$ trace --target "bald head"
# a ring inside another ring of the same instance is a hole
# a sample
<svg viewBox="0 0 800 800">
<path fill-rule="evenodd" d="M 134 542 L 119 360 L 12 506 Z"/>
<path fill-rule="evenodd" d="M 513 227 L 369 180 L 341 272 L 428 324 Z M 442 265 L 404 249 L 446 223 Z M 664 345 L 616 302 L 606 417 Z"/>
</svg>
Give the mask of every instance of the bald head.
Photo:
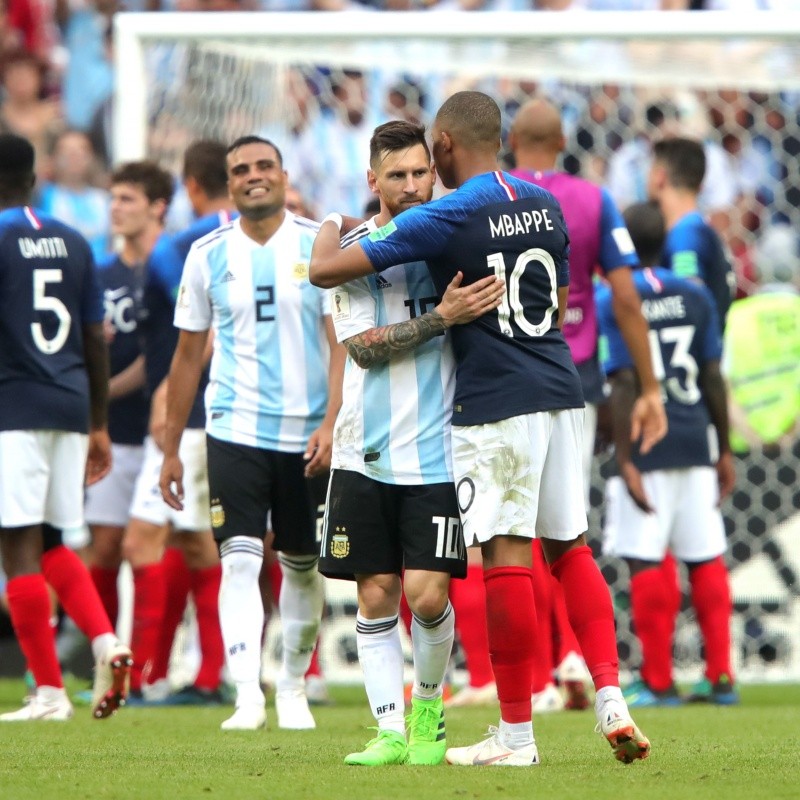
<svg viewBox="0 0 800 800">
<path fill-rule="evenodd" d="M 541 97 L 526 102 L 518 111 L 513 121 L 509 137 L 509 146 L 519 160 L 521 154 L 532 152 L 540 152 L 555 156 L 563 150 L 564 140 L 560 110 L 551 102 Z"/>
<path fill-rule="evenodd" d="M 494 154 L 500 149 L 501 119 L 500 110 L 496 102 L 486 94 L 474 91 L 462 91 L 453 95 L 444 102 L 437 113 L 434 125 L 439 131 L 443 131 L 464 148 L 476 150 L 491 150 Z"/>
</svg>

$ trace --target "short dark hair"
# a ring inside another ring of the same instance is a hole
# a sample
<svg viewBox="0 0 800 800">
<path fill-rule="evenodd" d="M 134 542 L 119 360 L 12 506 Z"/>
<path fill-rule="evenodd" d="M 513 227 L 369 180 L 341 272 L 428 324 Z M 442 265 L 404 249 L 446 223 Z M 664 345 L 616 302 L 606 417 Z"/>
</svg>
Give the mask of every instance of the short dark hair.
<svg viewBox="0 0 800 800">
<path fill-rule="evenodd" d="M 184 179 L 191 177 L 195 179 L 199 185 L 210 199 L 227 196 L 227 181 L 226 162 L 227 148 L 222 142 L 211 140 L 199 140 L 190 144 L 184 153 L 183 166 L 183 175 Z"/>
<path fill-rule="evenodd" d="M 246 135 L 236 139 L 227 147 L 226 154 L 227 155 L 243 146 L 251 144 L 263 144 L 272 147 L 275 151 L 278 157 L 279 166 L 283 167 L 283 160 L 281 152 L 277 145 L 270 140 L 256 135 Z"/>
<path fill-rule="evenodd" d="M 499 149 L 501 134 L 501 114 L 499 106 L 489 95 L 475 91 L 462 91 L 454 94 L 445 101 L 437 112 L 436 121 L 440 126 L 453 131 L 466 146 L 495 146 Z"/>
<path fill-rule="evenodd" d="M 667 179 L 671 186 L 698 193 L 702 184 L 706 168 L 706 159 L 703 144 L 695 139 L 680 137 L 671 137 L 657 141 L 653 146 L 653 154 L 655 161 L 664 166 L 667 173 Z"/>
<path fill-rule="evenodd" d="M 623 218 L 632 240 L 642 267 L 650 267 L 660 265 L 666 232 L 666 224 L 658 203 L 654 201 L 635 203 L 623 211 Z"/>
<path fill-rule="evenodd" d="M 163 199 L 168 207 L 174 195 L 174 180 L 171 174 L 159 166 L 156 162 L 147 160 L 124 163 L 115 169 L 111 177 L 111 186 L 122 183 L 140 185 L 150 204 Z"/>
<path fill-rule="evenodd" d="M 30 141 L 23 137 L 10 133 L 0 133 L 0 198 L 14 205 L 18 201 L 27 202 L 34 182 L 35 151 Z"/>
<path fill-rule="evenodd" d="M 416 145 L 422 145 L 430 160 L 430 151 L 426 140 L 424 127 L 404 120 L 394 120 L 382 124 L 376 127 L 370 140 L 370 167 L 375 170 L 380 162 L 380 155 L 385 152 L 395 152 L 399 150 L 408 149 Z"/>
</svg>

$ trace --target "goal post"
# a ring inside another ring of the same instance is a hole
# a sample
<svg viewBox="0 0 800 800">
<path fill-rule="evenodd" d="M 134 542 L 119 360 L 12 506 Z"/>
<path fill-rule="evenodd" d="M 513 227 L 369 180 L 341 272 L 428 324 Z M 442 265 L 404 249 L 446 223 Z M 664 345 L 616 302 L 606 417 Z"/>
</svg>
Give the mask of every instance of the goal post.
<svg viewBox="0 0 800 800">
<path fill-rule="evenodd" d="M 398 13 L 122 13 L 115 16 L 116 79 L 114 147 L 116 161 L 153 157 L 177 172 L 184 149 L 193 138 L 212 137 L 226 140 L 256 132 L 281 143 L 290 176 L 319 217 L 332 210 L 361 213 L 367 195 L 365 175 L 371 127 L 395 115 L 427 123 L 450 91 L 475 87 L 496 97 L 501 106 L 505 132 L 516 108 L 535 91 L 549 95 L 562 107 L 567 142 L 563 168 L 607 185 L 621 206 L 638 198 L 635 176 L 647 155 L 646 137 L 655 138 L 672 122 L 708 143 L 710 185 L 704 201 L 724 233 L 745 284 L 758 231 L 780 220 L 800 229 L 800 13 L 654 12 L 426 12 Z M 743 680 L 800 680 L 800 440 L 780 448 L 746 453 L 737 458 L 737 491 L 724 505 L 735 610 L 733 629 L 736 667 Z M 589 534 L 615 601 L 622 665 L 628 670 L 638 662 L 638 647 L 631 632 L 627 570 L 623 563 L 599 555 L 604 483 L 611 465 L 608 456 L 594 464 Z M 333 661 L 332 679 L 358 679 L 354 640 L 348 640 L 353 595 L 337 584 L 325 628 L 331 634 L 322 651 Z M 685 595 L 675 652 L 679 678 L 699 678 L 701 644 L 694 616 Z M 355 87 L 360 107 L 347 92 Z"/>
</svg>

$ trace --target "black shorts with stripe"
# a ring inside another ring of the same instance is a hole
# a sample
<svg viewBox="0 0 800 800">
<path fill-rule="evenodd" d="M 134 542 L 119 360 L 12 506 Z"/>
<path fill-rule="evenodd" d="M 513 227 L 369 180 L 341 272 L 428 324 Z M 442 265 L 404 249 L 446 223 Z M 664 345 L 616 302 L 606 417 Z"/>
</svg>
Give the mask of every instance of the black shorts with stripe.
<svg viewBox="0 0 800 800">
<path fill-rule="evenodd" d="M 417 485 L 395 485 L 382 483 L 357 472 L 337 469 L 331 472 L 322 536 L 319 569 L 325 576 L 352 580 L 359 574 L 400 574 L 404 568 L 448 573 L 453 577 L 460 578 L 466 576 L 466 553 L 462 535 L 455 489 L 452 483 Z"/>
<path fill-rule="evenodd" d="M 275 535 L 273 546 L 275 550 L 300 555 L 312 555 L 318 552 L 327 481 L 327 475 L 310 478 L 304 477 L 305 462 L 301 453 L 287 453 L 228 442 L 207 435 L 208 473 L 212 530 L 217 541 L 223 541 L 234 536 L 264 537 L 268 515 L 271 511 L 271 525 Z"/>
</svg>

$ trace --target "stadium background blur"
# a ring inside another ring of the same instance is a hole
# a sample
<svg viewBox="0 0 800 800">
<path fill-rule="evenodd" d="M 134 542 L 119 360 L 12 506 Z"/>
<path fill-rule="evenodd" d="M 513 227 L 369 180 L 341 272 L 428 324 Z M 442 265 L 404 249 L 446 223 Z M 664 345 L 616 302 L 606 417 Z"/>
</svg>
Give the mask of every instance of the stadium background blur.
<svg viewBox="0 0 800 800">
<path fill-rule="evenodd" d="M 369 199 L 365 178 L 369 137 L 375 125 L 394 117 L 427 123 L 442 100 L 453 91 L 471 87 L 491 93 L 501 105 L 506 129 L 518 106 L 534 93 L 544 93 L 562 107 L 568 141 L 562 168 L 606 186 L 621 207 L 645 198 L 650 145 L 657 137 L 679 132 L 704 140 L 709 167 L 700 202 L 729 249 L 737 276 L 737 296 L 743 299 L 775 280 L 777 263 L 781 280 L 800 287 L 800 159 L 800 91 L 745 91 L 735 88 L 675 89 L 494 77 L 468 81 L 378 69 L 365 72 L 316 66 L 294 66 L 284 72 L 280 119 L 263 111 L 269 104 L 256 65 L 189 47 L 181 51 L 179 62 L 167 47 L 150 54 L 148 68 L 165 73 L 162 93 L 149 101 L 148 155 L 176 172 L 186 145 L 199 135 L 229 140 L 248 131 L 272 136 L 284 153 L 286 167 L 311 216 L 319 219 L 332 209 L 359 215 Z M 113 162 L 113 18 L 120 11 L 318 11 L 376 12 L 381 10 L 474 13 L 591 10 L 690 10 L 698 13 L 800 10 L 799 0 L 417 0 L 163 0 L 134 0 L 125 7 L 111 0 L 3 0 L 0 11 L 0 129 L 28 136 L 37 148 L 39 191 L 36 203 L 83 231 L 98 254 L 113 245 L 108 234 L 108 176 Z M 743 676 L 800 678 L 800 535 L 800 443 L 796 432 L 775 446 L 744 449 L 738 455 L 736 493 L 724 505 L 735 606 L 736 665 Z M 627 575 L 623 564 L 599 555 L 603 486 L 612 460 L 604 453 L 596 460 L 591 496 L 590 535 L 615 599 L 623 667 L 635 667 L 636 653 L 627 606 Z M 322 657 L 330 677 L 357 675 L 351 598 L 331 586 L 329 615 L 323 634 Z M 695 678 L 700 644 L 690 609 L 684 604 L 675 661 Z M 191 220 L 190 204 L 180 189 L 168 215 L 171 230 L 183 229 Z M 0 636 L 11 631 L 0 613 Z"/>
</svg>

